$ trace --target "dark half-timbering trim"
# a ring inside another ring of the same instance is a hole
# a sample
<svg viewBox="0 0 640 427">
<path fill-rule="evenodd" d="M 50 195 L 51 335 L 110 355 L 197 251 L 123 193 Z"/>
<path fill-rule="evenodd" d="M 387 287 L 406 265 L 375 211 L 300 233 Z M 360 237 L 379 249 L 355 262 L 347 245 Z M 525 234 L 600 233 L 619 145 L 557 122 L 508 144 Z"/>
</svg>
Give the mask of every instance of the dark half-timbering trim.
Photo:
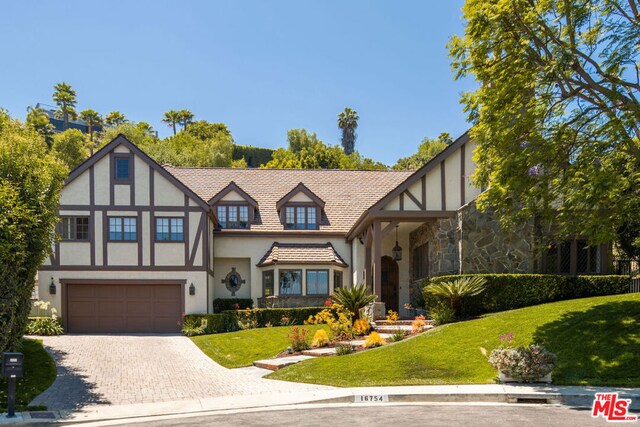
<svg viewBox="0 0 640 427">
<path fill-rule="evenodd" d="M 254 199 L 247 193 L 243 190 L 232 180 L 228 185 L 219 192 L 209 200 L 208 204 L 212 206 L 223 200 L 222 199 L 229 193 L 234 192 L 238 194 L 251 206 L 255 209 L 259 208 L 258 207 L 258 202 Z M 235 203 L 241 203 L 238 201 L 233 201 Z"/>
<path fill-rule="evenodd" d="M 279 212 L 283 206 L 289 203 L 290 199 L 297 194 L 301 192 L 311 199 L 311 201 L 317 205 L 324 210 L 325 202 L 301 182 L 300 183 L 279 200 L 276 203 L 276 208 Z"/>
</svg>

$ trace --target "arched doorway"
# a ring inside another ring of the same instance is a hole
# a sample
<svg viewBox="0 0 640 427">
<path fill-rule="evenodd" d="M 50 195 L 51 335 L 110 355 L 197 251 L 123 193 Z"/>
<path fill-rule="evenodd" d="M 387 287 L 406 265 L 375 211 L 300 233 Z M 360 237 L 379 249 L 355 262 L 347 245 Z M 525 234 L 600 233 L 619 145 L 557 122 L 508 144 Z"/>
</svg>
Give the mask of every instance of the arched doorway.
<svg viewBox="0 0 640 427">
<path fill-rule="evenodd" d="M 388 256 L 383 256 L 381 259 L 381 299 L 385 304 L 385 309 L 397 312 L 399 311 L 399 271 L 397 262 Z"/>
</svg>

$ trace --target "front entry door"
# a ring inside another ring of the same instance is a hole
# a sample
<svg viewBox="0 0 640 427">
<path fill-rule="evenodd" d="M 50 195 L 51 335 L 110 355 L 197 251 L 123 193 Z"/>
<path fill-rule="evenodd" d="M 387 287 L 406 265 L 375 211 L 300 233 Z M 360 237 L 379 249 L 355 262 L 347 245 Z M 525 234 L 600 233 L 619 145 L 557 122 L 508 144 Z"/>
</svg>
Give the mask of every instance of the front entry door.
<svg viewBox="0 0 640 427">
<path fill-rule="evenodd" d="M 399 310 L 399 284 L 398 271 L 399 271 L 397 262 L 388 256 L 381 257 L 381 274 L 382 278 L 381 283 L 381 299 L 385 304 L 386 311 L 391 310 L 398 312 Z"/>
</svg>

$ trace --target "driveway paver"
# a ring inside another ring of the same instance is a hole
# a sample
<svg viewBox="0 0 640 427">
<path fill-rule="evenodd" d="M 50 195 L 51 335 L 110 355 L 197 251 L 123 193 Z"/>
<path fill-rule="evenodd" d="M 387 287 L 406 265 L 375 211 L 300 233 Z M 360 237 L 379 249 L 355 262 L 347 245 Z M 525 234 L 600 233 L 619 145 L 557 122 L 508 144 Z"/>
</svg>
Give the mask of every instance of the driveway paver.
<svg viewBox="0 0 640 427">
<path fill-rule="evenodd" d="M 188 338 L 181 336 L 153 335 L 64 335 L 56 337 L 42 337 L 44 346 L 55 358 L 58 370 L 56 380 L 49 389 L 32 401 L 31 405 L 46 405 L 49 410 L 71 410 L 100 404 L 115 405 L 172 401 L 209 397 L 236 396 L 275 393 L 292 393 L 326 389 L 331 387 L 286 382 L 264 379 L 227 369 L 217 364 L 203 353 Z"/>
</svg>

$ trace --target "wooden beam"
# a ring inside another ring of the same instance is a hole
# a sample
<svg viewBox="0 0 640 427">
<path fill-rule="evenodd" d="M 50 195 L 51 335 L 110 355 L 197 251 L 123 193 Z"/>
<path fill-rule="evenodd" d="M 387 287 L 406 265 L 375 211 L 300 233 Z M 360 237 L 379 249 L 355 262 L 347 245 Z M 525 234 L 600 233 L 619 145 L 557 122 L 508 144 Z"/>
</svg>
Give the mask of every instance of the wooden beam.
<svg viewBox="0 0 640 427">
<path fill-rule="evenodd" d="M 425 208 L 424 204 L 419 201 L 409 190 L 407 190 L 402 194 L 406 194 L 421 210 L 424 210 Z"/>
<path fill-rule="evenodd" d="M 373 234 L 374 245 L 373 256 L 373 286 L 374 292 L 377 296 L 377 301 L 381 303 L 381 286 L 382 286 L 381 282 L 382 278 L 381 271 L 382 244 L 381 231 L 381 221 L 374 221 Z"/>
<path fill-rule="evenodd" d="M 466 202 L 465 192 L 466 188 L 465 175 L 465 149 L 466 145 L 462 145 L 460 149 L 460 154 L 461 162 L 460 166 L 461 170 L 461 176 L 460 191 L 461 201 L 460 206 L 464 206 Z"/>
<path fill-rule="evenodd" d="M 446 209 L 446 186 L 445 182 L 446 178 L 445 165 L 444 160 L 440 163 L 441 181 L 441 208 L 444 212 Z"/>
<path fill-rule="evenodd" d="M 392 220 L 383 230 L 382 228 L 381 237 L 383 240 L 385 236 L 389 234 L 393 229 L 395 227 L 399 225 L 399 221 L 397 220 Z"/>
</svg>

